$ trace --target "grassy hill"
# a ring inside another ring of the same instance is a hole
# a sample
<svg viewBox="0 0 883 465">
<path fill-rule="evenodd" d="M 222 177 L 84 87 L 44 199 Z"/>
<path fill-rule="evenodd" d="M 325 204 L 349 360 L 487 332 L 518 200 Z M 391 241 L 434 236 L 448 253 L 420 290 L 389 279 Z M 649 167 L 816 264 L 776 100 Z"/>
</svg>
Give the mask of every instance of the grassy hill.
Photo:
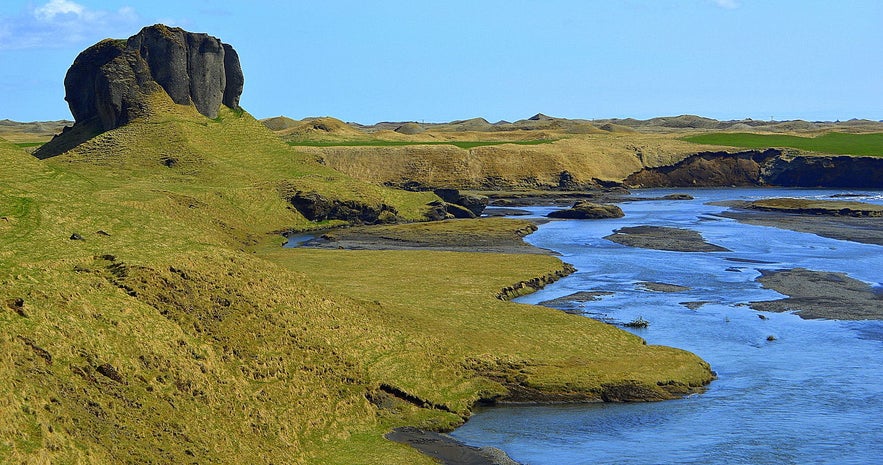
<svg viewBox="0 0 883 465">
<path fill-rule="evenodd" d="M 712 150 L 711 146 L 682 141 L 671 135 L 613 133 L 571 135 L 551 132 L 542 134 L 526 133 L 503 133 L 510 138 L 478 144 L 486 134 L 461 134 L 459 140 L 440 142 L 423 142 L 416 140 L 410 143 L 378 141 L 370 143 L 316 143 L 299 145 L 298 149 L 322 159 L 327 165 L 352 176 L 372 182 L 399 185 L 416 182 L 425 186 L 476 189 L 558 187 L 561 173 L 567 171 L 575 181 L 583 185 L 594 185 L 598 182 L 619 182 L 642 168 L 670 165 L 700 150 Z M 416 137 L 428 137 L 434 133 L 428 131 Z"/>
<path fill-rule="evenodd" d="M 297 152 L 247 114 L 225 109 L 212 121 L 157 94 L 149 117 L 99 135 L 64 154 L 38 161 L 10 142 L 0 140 L 0 369 L 0 463 L 432 463 L 408 447 L 382 439 L 391 428 L 406 425 L 445 430 L 462 422 L 474 402 L 516 389 L 560 399 L 596 399 L 614 392 L 638 392 L 649 398 L 667 398 L 710 381 L 709 367 L 694 355 L 674 349 L 644 345 L 641 339 L 607 325 L 556 311 L 504 302 L 495 297 L 505 287 L 561 270 L 562 262 L 549 256 L 377 251 L 283 250 L 278 231 L 329 226 L 308 222 L 284 200 L 291 192 L 315 190 L 329 197 L 395 205 L 402 220 L 419 220 L 433 195 L 397 191 L 359 181 L 317 163 L 314 156 Z"/>
<path fill-rule="evenodd" d="M 798 135 L 742 133 L 715 133 L 696 135 L 687 137 L 683 140 L 704 144 L 724 146 L 753 148 L 784 147 L 795 148 L 803 151 L 840 155 L 875 156 L 883 156 L 883 133 L 865 133 L 857 134 L 837 132 L 830 132 L 810 137 Z"/>
<path fill-rule="evenodd" d="M 733 153 L 746 149 L 791 148 L 788 155 L 880 155 L 881 151 L 880 131 L 883 123 L 864 120 L 840 122 L 772 121 L 749 120 L 722 121 L 690 115 L 649 119 L 572 120 L 539 114 L 527 119 L 492 124 L 481 118 L 446 123 L 386 122 L 363 126 L 328 118 L 310 118 L 302 121 L 274 118 L 263 121 L 291 145 L 322 160 L 329 166 L 356 178 L 375 183 L 425 189 L 441 187 L 482 190 L 525 190 L 558 188 L 563 178 L 567 189 L 597 188 L 622 183 L 640 170 L 672 166 L 700 152 Z M 729 169 L 717 163 L 710 171 Z"/>
</svg>

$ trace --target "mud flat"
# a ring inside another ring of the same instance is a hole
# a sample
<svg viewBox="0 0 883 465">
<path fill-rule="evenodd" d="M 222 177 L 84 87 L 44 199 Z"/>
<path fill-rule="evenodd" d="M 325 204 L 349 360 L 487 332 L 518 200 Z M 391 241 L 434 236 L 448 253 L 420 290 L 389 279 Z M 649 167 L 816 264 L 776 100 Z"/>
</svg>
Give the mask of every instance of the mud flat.
<svg viewBox="0 0 883 465">
<path fill-rule="evenodd" d="M 730 250 L 707 242 L 698 232 L 687 229 L 653 226 L 636 226 L 634 227 L 626 227 L 615 230 L 613 234 L 604 238 L 623 245 L 658 250 L 688 252 L 724 252 Z"/>
<path fill-rule="evenodd" d="M 718 205 L 727 206 L 732 209 L 721 213 L 718 216 L 734 219 L 743 223 L 784 229 L 813 234 L 834 239 L 877 245 L 883 245 L 883 207 L 859 202 L 823 201 L 799 202 L 795 199 L 767 199 L 762 201 L 748 202 L 737 201 L 714 203 Z"/>
<path fill-rule="evenodd" d="M 782 312 L 793 311 L 803 319 L 823 319 L 856 320 L 883 319 L 883 293 L 875 292 L 873 288 L 864 282 L 851 278 L 843 273 L 823 272 L 799 268 L 782 270 L 764 271 L 757 279 L 764 287 L 788 296 L 787 298 L 773 301 L 750 302 L 751 308 L 762 311 Z"/>
<path fill-rule="evenodd" d="M 397 429 L 386 435 L 387 439 L 400 443 L 409 445 L 422 453 L 431 457 L 446 465 L 519 465 L 501 450 L 490 447 L 479 448 L 467 445 L 446 434 L 427 431 L 409 427 L 405 427 Z"/>
</svg>

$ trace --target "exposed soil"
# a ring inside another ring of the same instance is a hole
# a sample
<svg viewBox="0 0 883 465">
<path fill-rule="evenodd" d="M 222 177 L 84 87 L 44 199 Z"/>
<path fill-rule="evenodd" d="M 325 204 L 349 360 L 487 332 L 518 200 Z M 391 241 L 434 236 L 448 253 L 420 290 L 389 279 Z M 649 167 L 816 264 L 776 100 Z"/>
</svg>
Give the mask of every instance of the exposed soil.
<svg viewBox="0 0 883 465">
<path fill-rule="evenodd" d="M 434 432 L 426 431 L 410 427 L 398 428 L 386 435 L 387 439 L 400 443 L 409 445 L 422 453 L 431 457 L 447 465 L 518 465 L 510 458 L 501 450 L 494 448 L 480 448 L 467 445 L 448 435 Z"/>
</svg>

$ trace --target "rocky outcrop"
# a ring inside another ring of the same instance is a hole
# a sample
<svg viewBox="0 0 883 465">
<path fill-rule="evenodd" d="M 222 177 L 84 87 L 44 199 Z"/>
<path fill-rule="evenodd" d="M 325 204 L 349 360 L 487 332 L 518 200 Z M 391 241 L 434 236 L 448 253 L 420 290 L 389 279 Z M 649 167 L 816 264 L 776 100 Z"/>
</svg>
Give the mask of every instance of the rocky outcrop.
<svg viewBox="0 0 883 465">
<path fill-rule="evenodd" d="M 123 125 L 149 112 L 149 94 L 164 91 L 177 104 L 194 105 L 200 113 L 210 118 L 216 118 L 221 104 L 238 109 L 244 81 L 238 55 L 232 47 L 216 38 L 203 33 L 193 33 L 161 25 L 154 25 L 143 29 L 137 34 L 126 40 L 106 39 L 90 47 L 78 55 L 65 77 L 65 98 L 75 119 L 74 131 L 66 132 L 68 139 L 75 138 L 82 139 Z M 69 147 L 70 143 L 49 144 L 35 155 L 42 158 L 53 155 L 49 150 Z M 90 129 L 77 131 L 78 126 Z"/>
<path fill-rule="evenodd" d="M 330 199 L 316 192 L 298 192 L 288 200 L 304 217 L 311 221 L 342 220 L 350 223 L 363 224 L 393 223 L 397 221 L 397 211 L 394 207 L 384 204 L 370 205 L 354 200 L 348 200 Z"/>
<path fill-rule="evenodd" d="M 157 84 L 178 104 L 186 105 L 193 104 L 202 115 L 215 118 L 221 104 L 237 109 L 244 82 L 238 56 L 231 46 L 205 33 L 191 33 L 179 28 L 170 28 L 163 25 L 154 25 L 143 29 L 126 41 L 105 40 L 81 53 L 72 65 L 65 78 L 66 99 L 77 122 L 96 117 L 100 117 L 106 130 L 126 123 L 131 111 L 137 111 L 144 103 L 141 94 L 157 91 Z"/>
<path fill-rule="evenodd" d="M 624 216 L 624 212 L 618 206 L 610 204 L 600 204 L 582 200 L 584 201 L 578 201 L 569 209 L 550 212 L 546 217 L 553 218 L 576 219 L 593 219 L 620 218 Z"/>
<path fill-rule="evenodd" d="M 489 203 L 488 197 L 479 195 L 469 194 L 462 194 L 457 189 L 442 188 L 432 191 L 445 202 L 446 206 L 447 212 L 457 218 L 475 218 L 480 216 Z"/>
</svg>

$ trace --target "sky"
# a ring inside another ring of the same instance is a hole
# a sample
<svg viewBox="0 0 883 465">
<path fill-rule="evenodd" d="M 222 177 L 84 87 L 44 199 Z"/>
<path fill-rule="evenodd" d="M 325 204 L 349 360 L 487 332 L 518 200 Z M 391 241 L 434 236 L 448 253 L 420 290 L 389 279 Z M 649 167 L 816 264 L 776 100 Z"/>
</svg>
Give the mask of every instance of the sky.
<svg viewBox="0 0 883 465">
<path fill-rule="evenodd" d="M 481 117 L 491 121 L 524 119 L 538 113 L 565 118 L 646 118 L 691 114 L 721 119 L 883 120 L 883 0 L 533 0 L 287 1 L 239 0 L 3 0 L 0 10 L 0 119 L 27 121 L 72 119 L 64 98 L 63 80 L 67 69 L 80 52 L 104 38 L 126 38 L 157 22 L 215 36 L 238 51 L 246 81 L 240 104 L 256 118 L 328 116 L 365 124 L 387 121 L 439 122 Z"/>
</svg>

